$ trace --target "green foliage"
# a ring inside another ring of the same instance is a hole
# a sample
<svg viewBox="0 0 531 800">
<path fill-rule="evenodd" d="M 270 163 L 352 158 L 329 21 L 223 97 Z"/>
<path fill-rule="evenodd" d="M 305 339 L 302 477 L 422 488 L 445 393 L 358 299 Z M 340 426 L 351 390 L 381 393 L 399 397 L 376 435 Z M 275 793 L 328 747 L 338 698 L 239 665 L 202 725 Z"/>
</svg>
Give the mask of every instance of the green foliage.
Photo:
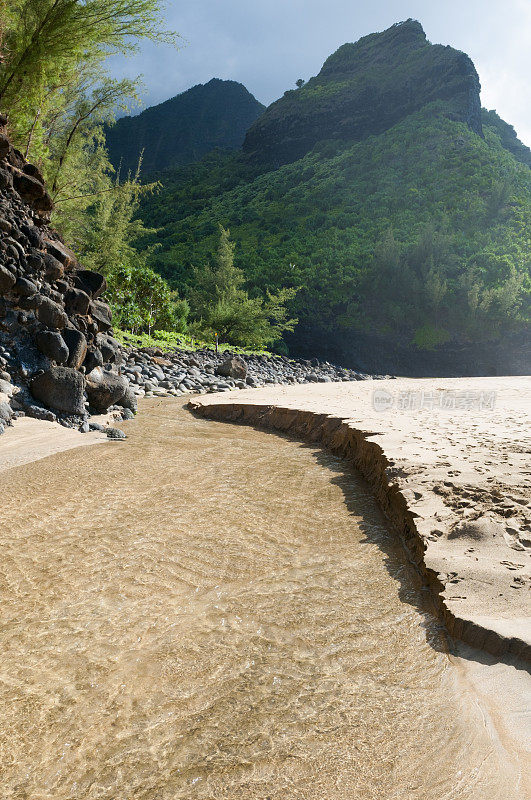
<svg viewBox="0 0 531 800">
<path fill-rule="evenodd" d="M 17 0 L 9 0 L 1 9 L 2 39 L 2 59 L 0 63 L 0 106 L 9 116 L 10 132 L 15 144 L 28 159 L 38 164 L 46 177 L 49 189 L 57 206 L 56 222 L 61 228 L 73 214 L 81 214 L 98 193 L 109 190 L 112 170 L 105 153 L 102 125 L 113 119 L 117 108 L 126 106 L 135 95 L 135 83 L 127 80 L 117 81 L 108 76 L 104 62 L 108 55 L 135 51 L 141 38 L 164 42 L 175 41 L 175 35 L 161 30 L 160 0 Z"/>
<path fill-rule="evenodd" d="M 450 337 L 448 332 L 442 329 L 438 329 L 429 324 L 427 324 L 422 327 L 417 329 L 413 338 L 414 343 L 421 349 L 432 350 L 439 345 L 446 343 Z"/>
<path fill-rule="evenodd" d="M 82 214 L 72 215 L 63 224 L 63 229 L 81 257 L 85 266 L 107 275 L 113 270 L 115 265 L 134 265 L 140 263 L 144 266 L 151 249 L 145 248 L 140 254 L 133 243 L 141 236 L 156 235 L 157 229 L 147 229 L 141 220 L 136 217 L 142 197 L 152 193 L 158 189 L 158 184 L 141 184 L 139 178 L 140 163 L 136 174 L 121 182 L 118 175 L 107 191 L 102 192 L 94 198 L 92 203 L 85 208 Z"/>
<path fill-rule="evenodd" d="M 531 171 L 504 147 L 496 130 L 485 125 L 485 139 L 448 116 L 446 107 L 435 102 L 379 135 L 354 143 L 321 143 L 300 161 L 263 173 L 242 156 L 217 154 L 195 165 L 165 174 L 162 192 L 142 199 L 140 215 L 147 225 L 157 221 L 161 247 L 151 257 L 152 266 L 188 297 L 198 276 L 193 263 L 208 263 L 217 246 L 216 220 L 230 228 L 236 246 L 235 265 L 242 270 L 251 295 L 293 286 L 303 287 L 288 303 L 289 311 L 306 327 L 341 336 L 348 331 L 378 332 L 411 342 L 425 326 L 447 331 L 452 340 L 486 338 L 523 326 L 529 319 L 529 266 L 531 259 Z"/>
<path fill-rule="evenodd" d="M 150 334 L 144 333 L 132 334 L 128 331 L 117 329 L 114 336 L 124 345 L 135 347 L 156 347 L 166 351 L 173 350 L 181 350 L 194 351 L 198 348 L 216 350 L 216 344 L 213 338 L 206 340 L 200 336 L 189 334 L 183 334 L 172 331 L 163 331 L 155 330 Z M 271 356 L 270 352 L 262 348 L 258 349 L 244 348 L 221 343 L 217 346 L 220 352 L 226 352 L 248 354 L 262 354 Z"/>
<path fill-rule="evenodd" d="M 122 266 L 114 267 L 108 275 L 108 295 L 113 312 L 115 323 L 119 328 L 129 330 L 133 334 L 146 331 L 150 336 L 152 330 L 166 330 L 185 333 L 189 308 L 187 302 L 179 298 L 176 292 L 171 290 L 166 282 L 149 268 L 145 266 Z"/>
<path fill-rule="evenodd" d="M 145 265 L 149 250 L 140 254 L 133 245 L 134 239 L 154 232 L 134 218 L 141 196 L 154 189 L 156 184 L 141 186 L 137 174 L 122 181 L 114 176 L 105 147 L 104 126 L 113 119 L 117 107 L 125 108 L 136 92 L 135 83 L 127 80 L 117 81 L 108 76 L 104 63 L 110 54 L 133 52 L 142 38 L 160 42 L 175 42 L 175 35 L 161 30 L 161 0 L 11 0 L 2 13 L 2 61 L 0 65 L 0 107 L 8 112 L 12 137 L 27 158 L 37 162 L 43 171 L 56 207 L 54 222 L 83 259 L 86 267 L 98 270 L 108 278 L 109 296 L 116 322 L 134 332 L 155 328 L 185 331 L 188 307 L 159 275 Z"/>
<path fill-rule="evenodd" d="M 228 231 L 221 227 L 219 244 L 215 257 L 202 267 L 194 270 L 193 288 L 190 293 L 190 304 L 194 315 L 198 321 L 197 329 L 212 336 L 216 332 L 222 341 L 235 345 L 260 348 L 280 340 L 284 331 L 292 331 L 297 323 L 297 319 L 288 319 L 286 305 L 295 295 L 297 290 L 293 288 L 282 288 L 275 294 L 266 290 L 265 296 L 250 297 L 243 287 L 245 280 L 243 271 L 234 265 L 234 252 L 235 246 L 230 240 Z"/>
</svg>

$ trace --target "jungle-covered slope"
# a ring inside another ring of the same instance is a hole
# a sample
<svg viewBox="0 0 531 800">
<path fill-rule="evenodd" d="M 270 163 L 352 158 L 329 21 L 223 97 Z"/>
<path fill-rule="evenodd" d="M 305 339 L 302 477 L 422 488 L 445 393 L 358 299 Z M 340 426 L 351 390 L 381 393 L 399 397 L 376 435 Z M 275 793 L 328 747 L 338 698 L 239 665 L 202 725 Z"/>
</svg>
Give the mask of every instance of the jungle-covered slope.
<svg viewBox="0 0 531 800">
<path fill-rule="evenodd" d="M 441 86 L 441 75 L 449 74 L 449 98 L 438 96 L 413 112 L 405 107 L 403 116 L 388 128 L 362 138 L 329 136 L 327 131 L 301 158 L 276 168 L 255 157 L 254 150 L 233 154 L 213 153 L 197 164 L 163 173 L 164 190 L 145 201 L 141 214 L 146 223 L 159 228 L 160 249 L 154 256 L 154 267 L 186 294 L 191 285 L 192 267 L 210 258 L 217 244 L 219 223 L 229 228 L 236 244 L 237 262 L 244 270 L 252 291 L 289 286 L 301 287 L 291 308 L 301 321 L 290 346 L 301 353 L 305 341 L 338 343 L 344 348 L 361 336 L 381 337 L 382 342 L 421 349 L 442 347 L 447 343 L 481 342 L 524 331 L 528 317 L 531 210 L 530 151 L 517 139 L 512 128 L 491 111 L 468 117 L 455 111 L 463 99 L 462 84 L 453 80 L 456 51 L 427 44 L 437 49 L 436 83 Z M 371 38 L 371 58 L 364 62 L 367 75 L 372 76 L 374 59 L 382 70 L 389 59 L 389 41 L 395 42 L 396 25 L 391 39 L 388 31 Z M 362 81 L 357 46 L 340 47 L 342 75 L 348 72 L 349 57 L 358 83 Z M 382 104 L 396 82 L 397 96 L 402 96 L 408 72 L 388 75 Z M 407 53 L 411 22 L 402 24 L 406 35 L 400 52 Z M 469 97 L 469 106 L 479 107 L 479 84 L 475 87 L 477 103 Z M 440 59 L 447 52 L 449 61 L 446 73 Z M 268 109 L 258 123 L 264 133 Z M 419 48 L 416 22 L 413 53 Z M 288 96 L 287 113 L 294 104 Z"/>
<path fill-rule="evenodd" d="M 123 173 L 135 172 L 141 152 L 143 157 L 142 174 L 149 174 L 176 165 L 196 161 L 215 148 L 237 149 L 241 147 L 246 131 L 262 112 L 264 108 L 243 85 L 234 81 L 213 79 L 204 85 L 200 84 L 158 105 L 149 108 L 136 116 L 122 118 L 106 131 L 106 141 L 111 161 L 116 168 L 121 167 Z"/>
</svg>

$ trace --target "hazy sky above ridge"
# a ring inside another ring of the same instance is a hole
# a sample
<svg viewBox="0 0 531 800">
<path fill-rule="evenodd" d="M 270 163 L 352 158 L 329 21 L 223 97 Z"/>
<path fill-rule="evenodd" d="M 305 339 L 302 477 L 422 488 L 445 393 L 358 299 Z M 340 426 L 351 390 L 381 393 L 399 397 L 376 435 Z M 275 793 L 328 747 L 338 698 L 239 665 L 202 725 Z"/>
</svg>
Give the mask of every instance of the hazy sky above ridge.
<svg viewBox="0 0 531 800">
<path fill-rule="evenodd" d="M 319 71 L 324 60 L 341 45 L 410 17 L 420 20 L 430 42 L 450 45 L 467 53 L 475 63 L 482 85 L 482 104 L 497 111 L 501 117 L 514 126 L 520 138 L 531 147 L 531 0 L 341 0 L 188 0 L 167 0 L 166 23 L 183 37 L 181 50 L 142 43 L 141 53 L 129 58 L 112 58 L 111 71 L 117 77 L 143 75 L 145 87 L 143 106 L 153 105 L 214 77 L 240 81 L 265 105 L 281 96 L 300 77 L 308 79 Z"/>
</svg>

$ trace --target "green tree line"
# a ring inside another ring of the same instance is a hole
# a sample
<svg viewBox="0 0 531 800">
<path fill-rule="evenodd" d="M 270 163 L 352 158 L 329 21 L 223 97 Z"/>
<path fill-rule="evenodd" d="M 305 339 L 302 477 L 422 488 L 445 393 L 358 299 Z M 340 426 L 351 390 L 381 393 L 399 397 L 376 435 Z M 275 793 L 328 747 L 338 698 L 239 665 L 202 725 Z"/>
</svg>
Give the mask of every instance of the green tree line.
<svg viewBox="0 0 531 800">
<path fill-rule="evenodd" d="M 233 252 L 226 231 L 221 231 L 220 255 L 197 271 L 197 289 L 188 302 L 147 264 L 154 248 L 138 248 L 135 242 L 150 235 L 156 239 L 157 229 L 145 227 L 137 215 L 141 197 L 157 190 L 158 184 L 141 184 L 139 163 L 136 174 L 117 175 L 109 162 L 105 142 L 105 127 L 138 100 L 139 80 L 114 80 L 107 71 L 108 56 L 135 52 L 143 40 L 178 46 L 179 35 L 164 28 L 162 0 L 4 0 L 0 6 L 0 108 L 9 115 L 9 131 L 16 147 L 43 172 L 55 206 L 53 222 L 86 265 L 106 275 L 116 324 L 134 333 L 167 330 L 184 332 L 189 324 L 198 335 L 213 336 L 214 329 L 227 342 L 261 347 L 276 340 L 295 323 L 287 318 L 284 305 L 291 297 L 291 291 L 249 297 L 243 287 L 243 272 L 227 267 Z M 218 290 L 208 298 L 206 286 L 217 268 Z"/>
</svg>

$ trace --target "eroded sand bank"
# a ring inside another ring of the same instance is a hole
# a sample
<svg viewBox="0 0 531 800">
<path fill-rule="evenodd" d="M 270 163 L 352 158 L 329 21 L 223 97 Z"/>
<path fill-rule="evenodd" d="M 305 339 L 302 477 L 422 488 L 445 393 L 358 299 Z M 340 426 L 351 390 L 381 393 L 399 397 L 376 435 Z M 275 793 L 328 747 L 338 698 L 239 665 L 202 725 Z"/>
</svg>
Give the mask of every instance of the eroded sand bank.
<svg viewBox="0 0 531 800">
<path fill-rule="evenodd" d="M 189 406 L 203 416 L 286 431 L 304 440 L 318 441 L 350 460 L 364 475 L 406 546 L 410 556 L 433 591 L 440 612 L 452 634 L 465 642 L 455 641 L 452 659 L 484 709 L 484 724 L 520 764 L 528 761 L 531 724 L 529 667 L 531 635 L 529 619 L 530 473 L 529 469 L 531 392 L 531 379 L 527 377 L 397 380 L 281 387 L 194 398 Z"/>
<path fill-rule="evenodd" d="M 512 654 L 531 660 L 531 632 L 529 622 L 530 551 L 531 539 L 529 451 L 531 423 L 531 378 L 499 378 L 398 380 L 280 387 L 193 398 L 190 407 L 205 416 L 257 424 L 286 431 L 325 444 L 350 459 L 368 479 L 388 517 L 406 541 L 412 556 L 441 597 L 441 610 L 454 636 L 494 654 Z"/>
</svg>

